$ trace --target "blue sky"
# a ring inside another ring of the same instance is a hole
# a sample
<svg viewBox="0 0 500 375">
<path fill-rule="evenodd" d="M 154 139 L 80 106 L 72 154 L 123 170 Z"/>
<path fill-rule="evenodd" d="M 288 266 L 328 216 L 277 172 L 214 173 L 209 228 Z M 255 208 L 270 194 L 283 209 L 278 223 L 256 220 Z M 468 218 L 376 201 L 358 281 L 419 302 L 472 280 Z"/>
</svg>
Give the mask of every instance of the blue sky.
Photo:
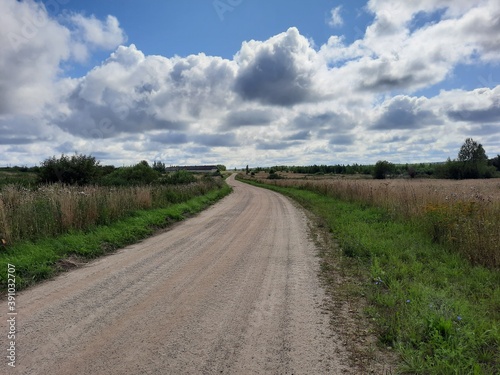
<svg viewBox="0 0 500 375">
<path fill-rule="evenodd" d="M 483 144 L 490 158 L 500 152 L 500 6 L 494 0 L 418 0 L 407 2 L 394 0 L 346 1 L 181 0 L 175 1 L 97 0 L 0 0 L 0 42 L 6 47 L 0 57 L 0 165 L 35 164 L 49 156 L 76 152 L 97 155 L 104 164 L 127 165 L 143 160 L 160 160 L 168 164 L 222 163 L 235 168 L 243 165 L 373 163 L 381 159 L 397 162 L 439 161 L 455 157 L 464 138 L 473 137 Z"/>
<path fill-rule="evenodd" d="M 265 40 L 294 26 L 298 28 L 304 36 L 311 38 L 318 44 L 326 43 L 333 30 L 327 23 L 331 9 L 338 5 L 337 1 L 292 2 L 283 0 L 271 1 L 258 1 L 242 0 L 238 5 L 232 6 L 229 2 L 208 0 L 146 1 L 148 2 L 111 0 L 103 1 L 71 0 L 67 6 L 68 10 L 104 18 L 109 14 L 113 14 L 120 20 L 120 24 L 127 34 L 127 43 L 132 43 L 139 47 L 146 55 L 157 54 L 169 57 L 176 55 L 185 56 L 202 52 L 208 55 L 230 58 L 238 51 L 243 41 L 252 40 Z M 345 10 L 345 18 L 352 21 L 338 29 L 350 38 L 355 38 L 356 29 L 352 24 L 358 25 L 361 29 L 366 26 L 367 19 L 374 18 L 361 10 L 365 4 L 362 0 L 350 3 L 351 9 Z M 85 74 L 86 70 L 79 70 L 80 74 Z"/>
</svg>

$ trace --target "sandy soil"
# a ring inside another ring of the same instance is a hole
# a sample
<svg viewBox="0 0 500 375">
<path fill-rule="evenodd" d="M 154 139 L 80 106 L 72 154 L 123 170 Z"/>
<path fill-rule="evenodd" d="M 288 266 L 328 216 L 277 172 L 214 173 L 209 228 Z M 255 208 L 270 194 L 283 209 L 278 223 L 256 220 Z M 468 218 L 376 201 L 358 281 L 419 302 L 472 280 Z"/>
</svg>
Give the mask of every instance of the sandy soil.
<svg viewBox="0 0 500 375">
<path fill-rule="evenodd" d="M 346 349 L 331 327 L 329 313 L 324 309 L 325 294 L 317 278 L 319 263 L 316 248 L 308 237 L 306 216 L 286 198 L 276 193 L 237 182 L 232 176 L 229 180 L 235 192 L 207 210 L 165 232 L 21 293 L 17 300 L 18 317 L 17 366 L 11 373 L 28 374 L 323 374 L 350 374 Z"/>
</svg>

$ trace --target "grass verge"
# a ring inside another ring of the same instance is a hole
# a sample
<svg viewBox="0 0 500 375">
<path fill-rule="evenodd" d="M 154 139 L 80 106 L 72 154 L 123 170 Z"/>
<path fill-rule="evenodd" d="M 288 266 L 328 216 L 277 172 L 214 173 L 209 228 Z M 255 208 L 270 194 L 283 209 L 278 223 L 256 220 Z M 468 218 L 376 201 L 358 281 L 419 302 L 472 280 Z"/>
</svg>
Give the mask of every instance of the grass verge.
<svg viewBox="0 0 500 375">
<path fill-rule="evenodd" d="M 56 237 L 39 240 L 32 242 L 21 242 L 9 247 L 0 254 L 0 286 L 2 291 L 6 291 L 7 281 L 7 265 L 11 264 L 16 266 L 16 287 L 18 291 L 37 282 L 51 277 L 66 268 L 68 263 L 64 259 L 73 258 L 87 260 L 95 258 L 142 239 L 152 234 L 156 231 L 201 211 L 230 193 L 232 189 L 225 183 L 221 188 L 213 190 L 203 195 L 190 199 L 185 202 L 171 205 L 165 208 L 135 211 L 131 216 L 105 226 L 97 226 L 87 231 L 77 231 Z"/>
<path fill-rule="evenodd" d="M 358 280 L 355 287 L 350 289 L 350 293 L 365 296 L 367 303 L 364 314 L 376 328 L 379 344 L 396 349 L 400 358 L 399 374 L 497 374 L 500 367 L 500 334 L 498 325 L 500 316 L 500 272 L 479 266 L 473 266 L 466 259 L 435 242 L 414 224 L 392 219 L 385 210 L 340 200 L 303 189 L 278 187 L 254 182 L 254 185 L 265 187 L 291 197 L 322 219 L 342 249 L 341 267 L 351 267 Z M 324 279 L 328 280 L 332 268 L 330 255 L 323 253 L 322 270 Z M 336 281 L 330 278 L 332 285 Z"/>
</svg>

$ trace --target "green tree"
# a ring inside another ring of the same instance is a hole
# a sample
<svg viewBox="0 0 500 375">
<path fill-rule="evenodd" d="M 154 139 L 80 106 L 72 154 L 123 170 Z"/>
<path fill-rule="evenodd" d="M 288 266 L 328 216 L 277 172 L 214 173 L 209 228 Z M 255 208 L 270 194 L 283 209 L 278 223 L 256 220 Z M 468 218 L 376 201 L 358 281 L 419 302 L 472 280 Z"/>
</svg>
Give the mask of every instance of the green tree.
<svg viewBox="0 0 500 375">
<path fill-rule="evenodd" d="M 495 167 L 497 171 L 500 171 L 500 154 L 499 154 L 494 158 L 490 159 L 488 164 Z"/>
<path fill-rule="evenodd" d="M 378 161 L 375 165 L 373 171 L 373 177 L 377 179 L 385 179 L 387 175 L 394 171 L 395 167 L 395 165 L 389 162 L 384 160 L 385 161 Z"/>
<path fill-rule="evenodd" d="M 488 158 L 482 145 L 471 138 L 467 138 L 464 143 L 461 147 L 458 156 L 458 161 L 464 162 L 481 163 L 487 163 Z"/>
<path fill-rule="evenodd" d="M 97 161 L 95 157 L 76 153 L 70 157 L 63 154 L 59 159 L 54 156 L 43 161 L 38 172 L 39 181 L 43 183 L 54 183 L 58 182 L 66 184 L 77 185 L 82 185 L 94 183 L 99 173 L 99 161 Z"/>
<path fill-rule="evenodd" d="M 458 154 L 458 162 L 460 162 L 461 173 L 459 178 L 474 178 L 491 177 L 489 169 L 487 165 L 488 163 L 488 158 L 482 145 L 471 138 L 467 138 L 461 147 Z"/>
<path fill-rule="evenodd" d="M 166 169 L 166 168 L 165 164 L 160 161 L 154 161 L 153 164 L 152 169 L 156 171 L 161 173 L 165 173 Z"/>
</svg>

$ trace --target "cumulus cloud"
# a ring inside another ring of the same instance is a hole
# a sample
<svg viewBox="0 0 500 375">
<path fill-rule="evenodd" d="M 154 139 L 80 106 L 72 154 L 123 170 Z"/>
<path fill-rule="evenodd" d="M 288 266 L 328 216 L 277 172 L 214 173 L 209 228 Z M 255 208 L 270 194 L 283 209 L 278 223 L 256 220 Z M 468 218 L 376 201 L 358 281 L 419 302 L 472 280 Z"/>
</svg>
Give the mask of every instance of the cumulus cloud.
<svg viewBox="0 0 500 375">
<path fill-rule="evenodd" d="M 94 16 L 86 17 L 80 14 L 74 14 L 70 18 L 81 38 L 84 42 L 96 47 L 104 49 L 112 49 L 126 41 L 126 37 L 124 31 L 121 29 L 117 18 L 113 16 L 108 15 L 105 21 L 101 21 Z"/>
<path fill-rule="evenodd" d="M 500 87 L 489 78 L 487 87 L 470 90 L 444 90 L 431 97 L 414 94 L 417 90 L 435 85 L 450 77 L 458 64 L 500 63 L 500 4 L 492 0 L 418 0 L 407 2 L 392 0 L 370 0 L 366 8 L 373 16 L 373 21 L 349 44 L 342 35 L 332 35 L 324 45 L 317 47 L 294 27 L 266 40 L 245 41 L 231 60 L 203 54 L 169 57 L 146 55 L 135 45 L 124 45 L 126 36 L 117 19 L 111 15 L 102 20 L 73 13 L 51 18 L 41 2 L 0 0 L 0 40 L 4 49 L 0 57 L 0 151 L 14 162 L 27 155 L 49 156 L 55 152 L 79 151 L 97 154 L 116 164 L 130 164 L 140 159 L 173 161 L 177 163 L 222 162 L 227 158 L 237 163 L 273 164 L 275 160 L 297 164 L 332 161 L 332 153 L 341 162 L 359 162 L 403 153 L 419 159 L 428 155 L 441 160 L 451 145 L 459 144 L 467 136 L 488 136 L 489 143 L 499 146 L 498 127 L 500 123 Z M 113 50 L 107 59 L 80 78 L 64 78 L 63 65 L 85 60 L 98 49 Z M 342 7 L 331 11 L 331 26 L 340 27 Z"/>
<path fill-rule="evenodd" d="M 49 17 L 43 5 L 32 1 L 21 2 L 2 0 L 0 4 L 0 42 L 2 49 L 0 56 L 0 114 L 30 114 L 40 109 L 46 101 L 53 97 L 52 86 L 53 81 L 59 71 L 59 63 L 70 57 L 70 31 Z"/>
<path fill-rule="evenodd" d="M 20 2 L 16 1 L 0 0 L 0 42 L 2 49 L 0 56 L 0 114 L 31 114 L 39 112 L 45 104 L 56 101 L 55 82 L 62 71 L 61 64 L 74 58 L 79 59 L 83 56 L 88 56 L 88 48 L 115 48 L 123 39 L 124 34 L 114 17 L 108 17 L 107 21 L 103 23 L 94 17 L 86 18 L 80 15 L 74 17 L 73 21 L 78 22 L 66 26 L 50 16 L 43 3 L 30 0 Z M 81 43 L 80 33 L 72 31 L 73 27 L 80 27 L 85 31 L 84 44 Z"/>
<path fill-rule="evenodd" d="M 316 53 L 306 38 L 300 34 L 297 28 L 290 28 L 285 32 L 274 37 L 265 42 L 252 41 L 243 43 L 242 47 L 234 59 L 239 67 L 234 87 L 235 91 L 245 100 L 255 100 L 265 104 L 287 106 L 310 101 L 318 97 L 314 80 L 317 66 Z"/>
<path fill-rule="evenodd" d="M 397 90 L 411 92 L 443 81 L 452 71 L 457 64 L 470 62 L 476 59 L 487 62 L 500 60 L 500 39 L 492 36 L 499 34 L 500 20 L 500 5 L 495 1 L 480 1 L 476 2 L 460 1 L 454 2 L 444 1 L 426 1 L 402 2 L 394 1 L 369 1 L 367 8 L 376 16 L 374 22 L 368 26 L 363 37 L 350 45 L 345 45 L 342 38 L 333 36 L 320 50 L 320 54 L 328 63 L 337 66 L 336 77 L 350 77 L 359 90 L 376 92 Z M 413 22 L 424 13 L 438 18 L 433 22 L 429 22 L 414 28 Z"/>
<path fill-rule="evenodd" d="M 404 129 L 411 129 L 415 130 L 419 128 L 431 125 L 441 125 L 442 121 L 430 110 L 425 107 L 427 107 L 428 99 L 403 96 L 396 96 L 383 104 L 380 109 L 381 113 L 370 129 L 377 130 Z"/>
<path fill-rule="evenodd" d="M 486 88 L 477 89 L 469 92 L 461 90 L 456 90 L 442 93 L 437 99 L 446 103 L 445 110 L 447 115 L 451 120 L 471 123 L 488 124 L 495 123 L 500 124 L 500 85 L 492 89 Z"/>
<path fill-rule="evenodd" d="M 99 67 L 95 68 L 84 77 L 74 81 L 61 100 L 65 105 L 67 116 L 54 120 L 56 124 L 69 133 L 91 138 L 94 132 L 105 123 L 112 124 L 104 136 L 111 137 L 121 133 L 141 133 L 152 130 L 189 130 L 189 124 L 214 108 L 225 105 L 232 101 L 229 86 L 234 74 L 234 69 L 231 62 L 217 57 L 208 57 L 202 54 L 185 58 L 176 57 L 171 59 L 159 56 L 146 56 L 133 45 L 127 47 L 121 46 Z"/>
</svg>

